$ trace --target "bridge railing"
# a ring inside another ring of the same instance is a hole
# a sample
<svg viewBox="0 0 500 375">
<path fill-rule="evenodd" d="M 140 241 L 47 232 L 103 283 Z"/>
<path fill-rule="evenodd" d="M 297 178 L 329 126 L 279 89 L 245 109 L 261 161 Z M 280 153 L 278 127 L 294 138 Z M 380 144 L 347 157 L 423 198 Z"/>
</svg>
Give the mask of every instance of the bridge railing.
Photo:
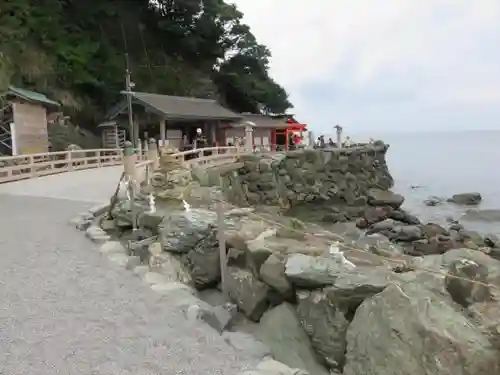
<svg viewBox="0 0 500 375">
<path fill-rule="evenodd" d="M 229 164 L 235 162 L 238 158 L 240 156 L 247 153 L 244 147 L 228 146 L 222 146 L 220 147 L 210 147 L 184 151 L 172 154 L 183 166 L 190 169 L 196 167 L 214 167 Z M 139 184 L 149 179 L 152 175 L 154 170 L 159 164 L 159 158 L 156 150 L 151 153 L 151 150 L 147 151 L 142 161 L 136 159 L 134 174 L 134 178 Z"/>
<path fill-rule="evenodd" d="M 223 146 L 221 147 L 211 147 L 185 151 L 174 154 L 174 155 L 184 166 L 189 167 L 201 166 L 210 167 L 227 164 L 236 161 L 238 157 L 247 152 L 244 147 L 230 146 Z"/>
<path fill-rule="evenodd" d="M 65 151 L 14 156 L 0 157 L 0 183 L 9 182 L 76 170 L 118 165 L 122 164 L 123 152 L 121 149 L 94 149 L 90 150 L 83 150 Z"/>
<path fill-rule="evenodd" d="M 0 157 L 0 183 L 10 182 L 53 174 L 86 169 L 120 165 L 124 163 L 124 153 L 122 149 L 93 149 L 91 150 L 78 150 Z M 233 162 L 245 152 L 244 147 L 211 147 L 180 152 L 173 154 L 183 165 L 189 168 L 199 166 L 208 167 L 226 164 Z M 157 153 L 152 155 L 148 150 L 137 149 L 135 155 L 137 173 L 138 177 L 145 174 L 146 168 L 151 169 L 158 163 Z"/>
</svg>

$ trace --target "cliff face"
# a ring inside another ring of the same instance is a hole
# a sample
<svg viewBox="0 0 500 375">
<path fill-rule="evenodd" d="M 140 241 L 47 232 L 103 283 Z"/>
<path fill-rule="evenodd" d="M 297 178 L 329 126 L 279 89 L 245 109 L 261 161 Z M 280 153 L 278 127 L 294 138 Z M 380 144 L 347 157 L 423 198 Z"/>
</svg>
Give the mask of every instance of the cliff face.
<svg viewBox="0 0 500 375">
<path fill-rule="evenodd" d="M 354 207 L 362 207 L 366 206 L 370 188 L 376 188 L 386 190 L 392 187 L 394 182 L 386 163 L 385 156 L 389 146 L 384 144 L 378 144 L 344 149 L 301 150 L 277 154 L 244 156 L 240 161 L 245 165 L 238 170 L 229 172 L 223 176 L 223 187 L 228 199 L 238 204 L 257 205 L 261 204 L 278 205 L 288 208 L 307 203 L 318 203 L 325 202 Z"/>
</svg>

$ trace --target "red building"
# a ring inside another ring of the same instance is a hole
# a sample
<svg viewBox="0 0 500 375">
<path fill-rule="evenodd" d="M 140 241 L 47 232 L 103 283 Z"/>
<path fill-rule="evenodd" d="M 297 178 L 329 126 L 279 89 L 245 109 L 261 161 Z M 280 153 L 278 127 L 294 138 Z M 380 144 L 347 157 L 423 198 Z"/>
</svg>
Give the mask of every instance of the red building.
<svg viewBox="0 0 500 375">
<path fill-rule="evenodd" d="M 262 148 L 270 150 L 283 149 L 288 149 L 291 140 L 296 142 L 300 139 L 304 139 L 307 131 L 307 125 L 298 123 L 293 117 L 293 115 L 269 116 L 260 114 L 248 114 L 244 113 L 240 115 L 244 118 L 236 123 L 230 123 L 225 125 L 220 128 L 218 138 L 223 145 L 234 145 L 241 141 L 244 143 L 245 133 L 245 128 L 249 122 L 253 124 L 253 143 L 256 148 Z"/>
</svg>

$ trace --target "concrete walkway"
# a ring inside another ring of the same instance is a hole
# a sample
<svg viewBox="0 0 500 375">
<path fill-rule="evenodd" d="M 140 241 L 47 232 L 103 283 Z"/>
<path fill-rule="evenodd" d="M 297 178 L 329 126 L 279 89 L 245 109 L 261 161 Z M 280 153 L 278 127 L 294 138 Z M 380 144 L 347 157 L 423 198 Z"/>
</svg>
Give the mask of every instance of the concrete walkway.
<svg viewBox="0 0 500 375">
<path fill-rule="evenodd" d="M 14 375 L 106 375 L 211 374 L 234 375 L 255 363 L 257 359 L 247 357 L 226 344 L 218 334 L 206 325 L 187 322 L 183 316 L 130 272 L 112 265 L 93 248 L 93 244 L 80 232 L 68 225 L 69 219 L 95 202 L 101 202 L 111 195 L 121 172 L 121 168 L 104 168 L 44 177 L 0 186 L 0 374 Z"/>
</svg>

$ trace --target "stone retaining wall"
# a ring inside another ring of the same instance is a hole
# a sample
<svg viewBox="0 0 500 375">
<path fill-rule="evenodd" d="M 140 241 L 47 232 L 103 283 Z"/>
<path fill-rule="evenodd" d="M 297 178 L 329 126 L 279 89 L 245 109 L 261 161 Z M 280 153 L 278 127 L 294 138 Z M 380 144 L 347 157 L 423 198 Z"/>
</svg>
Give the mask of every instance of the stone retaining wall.
<svg viewBox="0 0 500 375">
<path fill-rule="evenodd" d="M 241 205 L 267 204 L 272 205 L 291 205 L 316 201 L 332 201 L 336 203 L 358 206 L 366 204 L 366 198 L 369 188 L 378 188 L 385 190 L 393 187 L 393 181 L 386 164 L 385 155 L 389 146 L 380 141 L 372 145 L 341 149 L 325 149 L 301 150 L 279 153 L 244 156 L 240 160 L 244 165 L 237 170 L 226 173 L 222 179 L 224 192 L 231 202 Z"/>
</svg>

